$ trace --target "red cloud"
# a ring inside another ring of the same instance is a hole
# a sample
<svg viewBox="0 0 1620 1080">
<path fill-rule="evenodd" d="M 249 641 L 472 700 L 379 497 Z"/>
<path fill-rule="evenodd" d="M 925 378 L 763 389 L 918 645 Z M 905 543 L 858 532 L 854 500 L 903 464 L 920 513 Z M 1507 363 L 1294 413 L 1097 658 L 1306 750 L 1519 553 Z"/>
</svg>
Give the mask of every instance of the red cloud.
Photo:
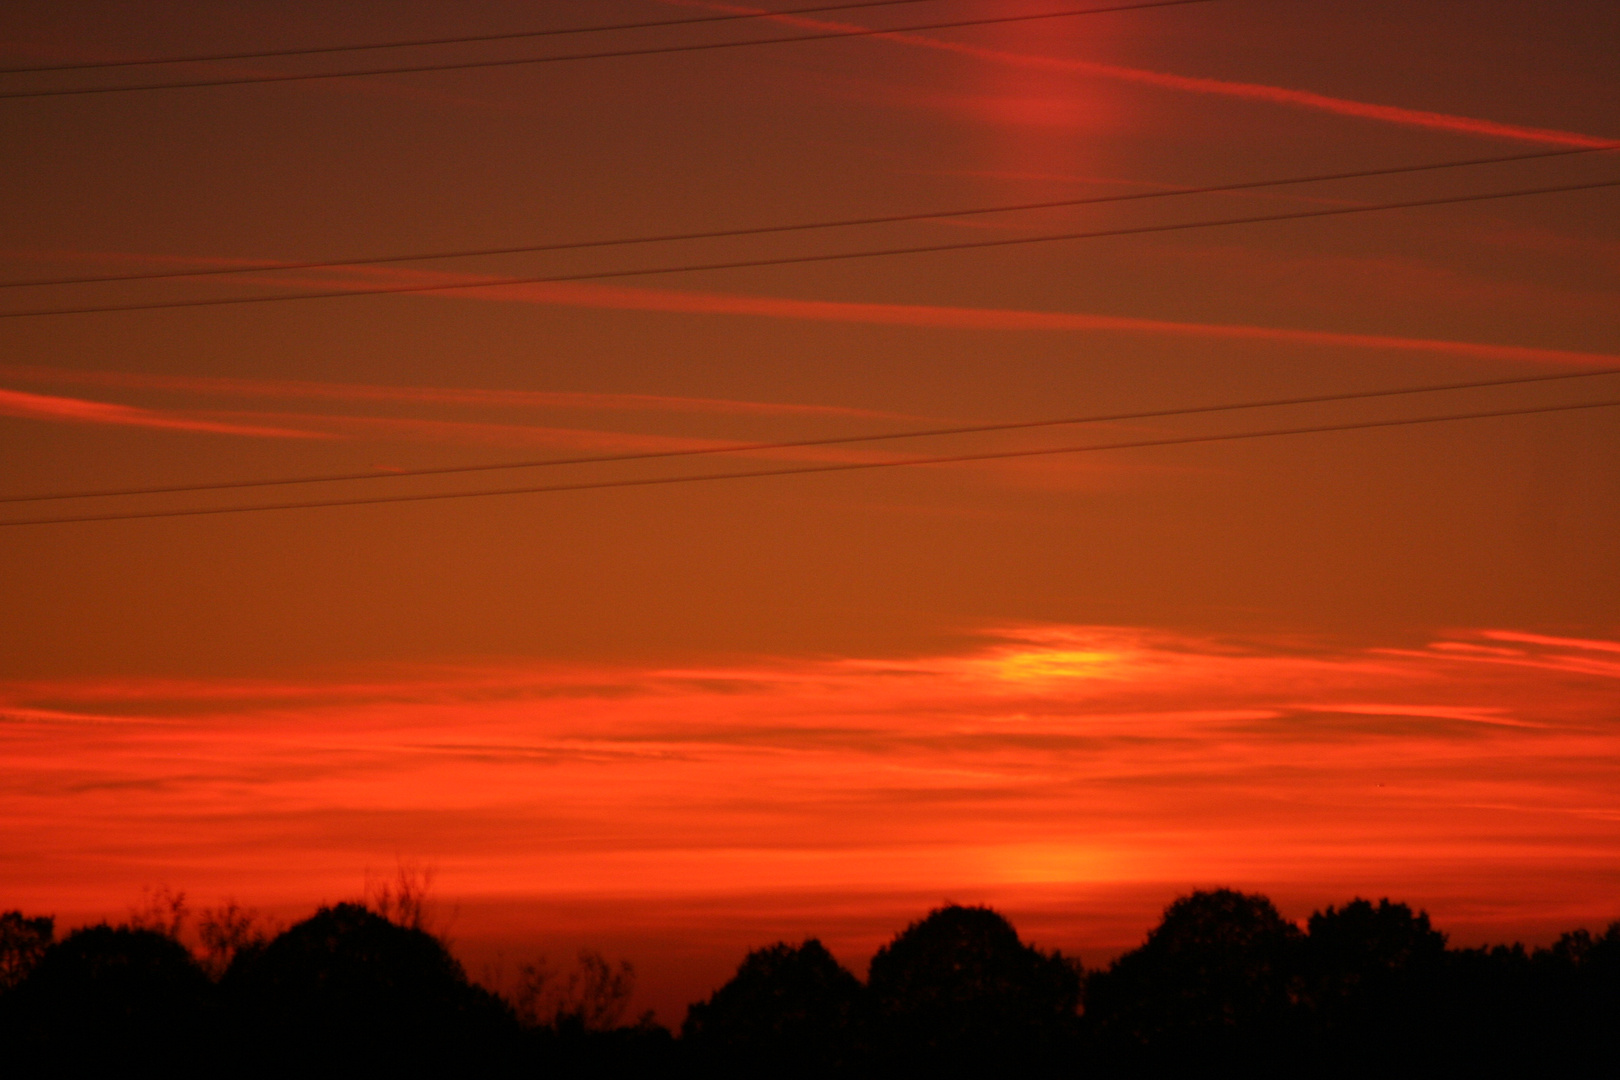
<svg viewBox="0 0 1620 1080">
<path fill-rule="evenodd" d="M 1083 884 L 1188 877 L 1281 881 L 1299 888 L 1358 867 L 1368 888 L 1382 888 L 1390 866 L 1411 859 L 1455 875 L 1533 864 L 1581 889 L 1581 860 L 1617 848 L 1620 743 L 1610 721 L 1619 667 L 1578 665 L 1580 655 L 1620 647 L 1496 631 L 1458 636 L 1450 644 L 1513 640 L 1523 663 L 1484 665 L 1446 648 L 1385 652 L 1226 642 L 1146 630 L 1098 627 L 1011 627 L 977 648 L 925 657 L 783 660 L 678 668 L 561 665 L 405 670 L 292 682 L 33 682 L 0 686 L 0 738 L 14 779 L 0 822 L 17 842 L 14 893 L 67 905 L 76 879 L 127 892 L 138 885 L 79 867 L 67 875 L 25 869 L 30 851 L 46 866 L 95 850 L 96 866 L 173 867 L 209 874 L 184 852 L 233 849 L 256 894 L 295 900 L 337 887 L 330 867 L 348 872 L 400 849 L 443 860 L 446 888 L 484 894 L 698 893 L 761 888 L 938 890 L 1047 881 Z M 371 826 L 338 828 L 362 808 Z"/>
</svg>

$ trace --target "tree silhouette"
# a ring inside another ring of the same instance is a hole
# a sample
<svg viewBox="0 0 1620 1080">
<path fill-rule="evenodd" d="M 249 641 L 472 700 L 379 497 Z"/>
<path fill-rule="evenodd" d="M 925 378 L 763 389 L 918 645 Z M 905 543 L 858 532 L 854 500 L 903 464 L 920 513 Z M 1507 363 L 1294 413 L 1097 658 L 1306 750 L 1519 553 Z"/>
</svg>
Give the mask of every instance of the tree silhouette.
<svg viewBox="0 0 1620 1080">
<path fill-rule="evenodd" d="M 784 942 L 749 953 L 733 978 L 706 1001 L 690 1005 L 681 1035 L 701 1073 L 720 1076 L 832 1077 L 849 1075 L 857 1063 L 865 992 L 856 977 L 841 966 L 817 939 L 810 939 L 795 947 Z"/>
<path fill-rule="evenodd" d="M 1073 1053 L 1081 985 L 1080 964 L 1057 953 L 1047 954 L 1021 942 L 1008 920 L 989 908 L 950 905 L 913 924 L 877 952 L 870 965 L 868 983 L 881 1033 L 880 1057 L 887 1069 L 920 1070 L 940 1075 L 1043 1074 L 1059 1069 L 1064 1058 Z"/>
<path fill-rule="evenodd" d="M 1438 1027 L 1442 1021 L 1433 1008 L 1445 965 L 1445 936 L 1432 928 L 1427 915 L 1383 898 L 1376 907 L 1359 897 L 1340 908 L 1330 907 L 1311 916 L 1302 953 L 1303 997 L 1315 1049 L 1313 1071 L 1322 1074 L 1352 1075 L 1385 1074 L 1423 1062 L 1438 1066 Z"/>
<path fill-rule="evenodd" d="M 155 932 L 178 941 L 190 912 L 184 891 L 175 892 L 166 886 L 152 887 L 143 887 L 141 904 L 132 908 L 126 924 L 130 928 Z"/>
<path fill-rule="evenodd" d="M 519 1018 L 527 1025 L 596 1032 L 612 1030 L 620 1026 L 634 993 L 635 971 L 630 961 L 621 959 L 616 967 L 595 950 L 583 949 L 578 954 L 576 967 L 565 975 L 551 970 L 544 957 L 521 967 L 518 986 L 511 1002 Z"/>
<path fill-rule="evenodd" d="M 618 1077 L 638 1077 L 667 1073 L 672 1067 L 675 1048 L 669 1031 L 654 1022 L 651 1010 L 630 1025 L 623 1022 L 634 993 L 635 972 L 631 962 L 621 959 L 616 966 L 595 950 L 582 949 L 573 969 L 563 974 L 550 969 L 543 957 L 520 968 L 518 985 L 510 1000 L 518 1019 L 524 1024 L 527 1059 L 543 1066 L 550 1076 L 589 1076 L 602 1080 Z"/>
<path fill-rule="evenodd" d="M 208 1066 L 218 1014 L 212 984 L 184 947 L 167 935 L 151 930 L 101 925 L 78 930 L 46 950 L 34 969 L 10 997 L 8 1045 L 14 1057 L 31 1063 L 20 1075 L 73 1075 L 163 1073 L 170 1075 L 199 1075 Z"/>
<path fill-rule="evenodd" d="M 301 1071 L 312 1061 L 321 1061 L 323 1070 L 402 1075 L 434 1075 L 500 1066 L 513 1051 L 518 1029 L 509 1009 L 493 995 L 469 983 L 463 971 L 438 940 L 423 931 L 397 925 L 359 905 L 339 903 L 290 928 L 261 949 L 240 953 L 221 983 L 229 1006 L 241 1020 L 244 1060 L 269 1076 Z"/>
<path fill-rule="evenodd" d="M 242 907 L 236 900 L 226 900 L 217 907 L 203 909 L 198 918 L 198 935 L 201 946 L 201 962 L 212 979 L 220 980 L 240 953 L 263 949 L 268 943 L 271 935 L 260 926 L 257 913 Z"/>
<path fill-rule="evenodd" d="M 398 864 L 393 880 L 373 878 L 368 871 L 365 885 L 363 906 L 398 926 L 431 932 L 435 929 L 429 925 L 430 896 L 433 890 L 434 870 L 412 862 L 403 861 Z"/>
<path fill-rule="evenodd" d="M 13 988 L 30 973 L 54 938 L 54 917 L 46 916 L 27 917 L 19 909 L 0 914 L 0 995 Z"/>
<path fill-rule="evenodd" d="M 149 891 L 128 926 L 89 926 L 53 944 L 54 919 L 0 913 L 0 1065 L 6 1076 L 386 1074 L 392 1077 L 527 1074 L 561 1077 L 883 1077 L 1271 1075 L 1338 1077 L 1549 1076 L 1606 1079 L 1620 1072 L 1620 926 L 1566 933 L 1553 946 L 1450 949 L 1424 913 L 1390 901 L 1355 900 L 1313 913 L 1304 935 L 1261 896 L 1226 890 L 1193 893 L 1173 901 L 1143 944 L 1084 981 L 1086 1013 L 1077 1016 L 1082 980 L 1078 962 L 1025 945 L 1005 918 L 988 908 L 947 906 L 908 927 L 875 954 L 864 986 L 815 939 L 751 951 L 725 986 L 689 1009 L 679 1045 L 648 1017 L 624 1025 L 634 971 L 587 950 L 569 975 L 530 965 L 516 1011 L 469 981 L 441 939 L 355 903 L 328 907 L 266 942 L 250 913 L 231 902 L 201 914 L 202 964 L 177 939 L 187 912 L 183 893 Z M 411 922 L 424 921 L 415 884 L 380 906 Z M 203 967 L 230 963 L 217 983 Z"/>
<path fill-rule="evenodd" d="M 1297 927 L 1283 919 L 1266 897 L 1224 889 L 1190 894 L 1171 903 L 1143 946 L 1118 958 L 1106 972 L 1095 973 L 1087 983 L 1087 1018 L 1104 1054 L 1124 1070 L 1152 1073 L 1169 1069 L 1241 1064 L 1252 1070 L 1275 1071 L 1291 1056 L 1294 1039 L 1293 1000 L 1299 984 L 1295 974 L 1301 937 Z"/>
<path fill-rule="evenodd" d="M 1620 1074 L 1620 964 L 1620 922 L 1614 922 L 1599 936 L 1583 929 L 1562 935 L 1552 947 L 1536 952 L 1530 960 L 1540 1012 L 1532 1021 L 1542 1038 L 1541 1061 L 1566 1076 L 1612 1076 Z"/>
</svg>

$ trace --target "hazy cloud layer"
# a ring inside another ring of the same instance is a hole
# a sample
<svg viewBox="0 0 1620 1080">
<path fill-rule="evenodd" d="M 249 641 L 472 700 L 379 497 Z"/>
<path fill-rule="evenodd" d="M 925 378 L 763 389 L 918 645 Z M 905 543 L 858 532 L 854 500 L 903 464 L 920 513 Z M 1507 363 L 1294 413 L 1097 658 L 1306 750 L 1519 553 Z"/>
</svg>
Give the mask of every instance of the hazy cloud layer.
<svg viewBox="0 0 1620 1080">
<path fill-rule="evenodd" d="M 1123 627 L 1005 627 L 960 654 L 814 661 L 770 660 L 688 669 L 484 665 L 281 682 L 114 680 L 6 685 L 0 723 L 8 768 L 2 790 L 12 902 L 114 908 L 143 883 L 164 880 L 284 902 L 331 893 L 358 871 L 402 855 L 436 862 L 446 891 L 471 897 L 714 896 L 761 891 L 968 890 L 1025 884 L 1095 886 L 1168 879 L 1282 883 L 1297 890 L 1345 876 L 1412 889 L 1505 866 L 1573 878 L 1620 852 L 1620 730 L 1613 706 L 1620 673 L 1617 643 L 1495 630 L 1447 636 L 1422 647 L 1340 651 L 1303 642 L 1226 642 Z M 1598 916 L 1613 898 L 1571 885 L 1567 907 Z"/>
</svg>

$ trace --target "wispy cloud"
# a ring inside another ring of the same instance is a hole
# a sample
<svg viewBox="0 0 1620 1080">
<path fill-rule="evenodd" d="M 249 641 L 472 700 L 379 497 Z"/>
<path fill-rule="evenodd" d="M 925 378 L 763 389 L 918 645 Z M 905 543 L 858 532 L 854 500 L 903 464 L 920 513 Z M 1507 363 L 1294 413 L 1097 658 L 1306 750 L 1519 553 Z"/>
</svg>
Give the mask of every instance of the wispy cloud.
<svg viewBox="0 0 1620 1080">
<path fill-rule="evenodd" d="M 1518 642 L 1534 646 L 1543 646 L 1563 650 L 1593 651 L 1605 653 L 1620 653 L 1620 642 L 1613 641 L 1563 637 L 1502 630 L 1492 630 L 1483 632 L 1482 637 L 1495 641 Z"/>
<path fill-rule="evenodd" d="M 766 889 L 949 891 L 1039 881 L 1086 885 L 1184 879 L 1268 882 L 1296 889 L 1358 875 L 1367 889 L 1435 886 L 1441 876 L 1498 874 L 1507 864 L 1561 876 L 1596 909 L 1609 901 L 1583 873 L 1592 858 L 1620 855 L 1620 740 L 1611 715 L 1620 669 L 1578 665 L 1580 656 L 1620 649 L 1612 640 L 1552 639 L 1505 630 L 1470 632 L 1401 652 L 1216 639 L 1129 628 L 1010 626 L 961 651 L 930 655 L 649 667 L 578 664 L 447 666 L 252 682 L 152 680 L 26 682 L 0 686 L 0 740 L 9 766 L 0 782 L 0 825 L 14 838 L 7 871 L 18 900 L 64 904 L 80 875 L 33 870 L 87 857 L 124 870 L 83 876 L 84 889 L 128 893 L 144 880 L 222 873 L 218 852 L 268 900 L 322 895 L 398 851 L 439 861 L 446 889 L 472 895 L 702 895 Z M 1480 665 L 1446 644 L 1495 648 L 1504 640 L 1523 653 L 1520 665 Z"/>
</svg>

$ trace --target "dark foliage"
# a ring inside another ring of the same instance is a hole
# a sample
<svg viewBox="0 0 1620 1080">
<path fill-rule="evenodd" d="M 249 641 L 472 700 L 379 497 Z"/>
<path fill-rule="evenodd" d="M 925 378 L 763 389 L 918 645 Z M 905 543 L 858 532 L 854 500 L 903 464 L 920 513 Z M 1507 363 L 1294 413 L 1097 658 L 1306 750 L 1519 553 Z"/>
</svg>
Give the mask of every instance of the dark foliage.
<svg viewBox="0 0 1620 1080">
<path fill-rule="evenodd" d="M 1293 1059 L 1296 1037 L 1294 1007 L 1302 935 L 1263 897 L 1224 889 L 1190 894 L 1171 903 L 1143 946 L 1120 957 L 1107 971 L 1093 975 L 1087 985 L 1087 1017 L 1103 1059 L 1126 1073 L 1158 1074 L 1172 1069 L 1243 1064 L 1258 1071 L 1279 1072 Z"/>
<path fill-rule="evenodd" d="M 1614 922 L 1599 937 L 1582 930 L 1563 935 L 1551 949 L 1536 952 L 1531 961 L 1541 1010 L 1541 1028 L 1545 1045 L 1543 1059 L 1568 1076 L 1614 1076 L 1620 1073 L 1620 922 Z"/>
<path fill-rule="evenodd" d="M 1565 935 L 1555 947 L 1531 954 L 1521 946 L 1450 950 L 1424 914 L 1399 903 L 1358 900 L 1314 914 L 1303 936 L 1262 897 L 1222 890 L 1177 899 L 1144 945 L 1088 980 L 1086 1024 L 1092 1039 L 1092 1070 L 1101 1075 L 1150 1076 L 1193 1070 L 1281 1076 L 1365 1077 L 1510 1076 L 1613 1077 L 1620 1070 L 1620 923 L 1598 939 L 1584 932 Z"/>
<path fill-rule="evenodd" d="M 1176 899 L 1143 944 L 1086 980 L 1083 1012 L 1079 963 L 1026 945 L 1003 917 L 988 908 L 946 907 L 913 924 L 877 953 L 864 986 L 816 940 L 753 951 L 726 985 L 690 1009 L 680 1041 L 648 1019 L 620 1027 L 633 971 L 589 953 L 575 979 L 530 982 L 554 994 L 520 1012 L 470 982 L 439 939 L 354 904 L 326 908 L 266 943 L 243 919 L 224 920 L 235 957 L 217 983 L 170 932 L 146 927 L 89 926 L 52 945 L 53 920 L 0 914 L 0 1044 L 5 1076 L 531 1075 L 557 1078 L 706 1077 L 1131 1077 L 1193 1075 L 1364 1077 L 1620 1076 L 1620 922 L 1600 934 L 1569 932 L 1550 948 L 1450 949 L 1425 915 L 1402 904 L 1358 899 L 1313 914 L 1303 934 L 1262 897 L 1219 889 Z"/>
<path fill-rule="evenodd" d="M 860 1060 L 865 991 L 855 976 L 841 966 L 818 940 L 811 939 L 798 946 L 782 943 L 750 953 L 739 967 L 736 976 L 704 1002 L 691 1005 L 682 1029 L 682 1039 L 697 1072 L 717 1076 L 837 1077 L 849 1075 Z"/>
<path fill-rule="evenodd" d="M 26 917 L 20 911 L 15 910 L 0 914 L 0 994 L 14 987 L 24 979 L 38 962 L 54 939 L 54 918 L 47 916 Z"/>
<path fill-rule="evenodd" d="M 1385 1075 L 1424 1064 L 1438 1068 L 1433 1034 L 1440 1019 L 1435 1007 L 1446 972 L 1445 935 L 1433 930 L 1426 915 L 1384 899 L 1376 906 L 1359 897 L 1340 909 L 1332 907 L 1311 916 L 1301 959 L 1303 1021 L 1309 1031 L 1313 1072 L 1319 1075 Z"/>
<path fill-rule="evenodd" d="M 502 1067 L 515 1055 L 519 1026 L 501 1000 L 472 984 L 438 939 L 421 930 L 400 926 L 356 904 L 338 904 L 290 928 L 261 949 L 239 953 L 220 984 L 226 1003 L 237 1020 L 243 1067 L 266 1075 L 293 1075 L 319 1064 L 321 1070 L 397 1076 L 434 1075 Z"/>
<path fill-rule="evenodd" d="M 586 1026 L 576 1017 L 564 1017 L 558 1022 L 529 1029 L 525 1034 L 522 1049 L 522 1064 L 532 1074 L 556 1078 L 587 1078 L 591 1080 L 638 1080 L 642 1078 L 665 1077 L 677 1071 L 679 1048 L 669 1030 L 646 1019 L 636 1024 L 606 1029 L 593 1029 Z"/>
<path fill-rule="evenodd" d="M 6 999 L 5 1045 L 17 1075 L 68 1076 L 155 1074 L 190 1076 L 207 1072 L 216 1051 L 218 1010 L 213 986 L 185 948 L 169 936 L 149 930 L 102 925 L 81 929 L 46 950 L 25 980 Z"/>
<path fill-rule="evenodd" d="M 1081 978 L 1078 964 L 1056 953 L 1047 954 L 1021 942 L 1011 924 L 990 908 L 951 906 L 939 909 L 912 925 L 876 953 L 871 963 L 868 984 L 874 1011 L 876 1059 L 889 1071 L 919 1070 L 932 1075 L 1043 1075 L 1064 1071 L 1076 1048 Z"/>
<path fill-rule="evenodd" d="M 1620 1074 L 1620 924 L 1612 924 L 1604 935 L 1596 938 L 1584 931 L 1564 935 L 1552 948 L 1528 953 L 1519 945 L 1449 952 L 1440 1004 L 1434 1055 L 1466 1072 L 1611 1078 Z"/>
</svg>

